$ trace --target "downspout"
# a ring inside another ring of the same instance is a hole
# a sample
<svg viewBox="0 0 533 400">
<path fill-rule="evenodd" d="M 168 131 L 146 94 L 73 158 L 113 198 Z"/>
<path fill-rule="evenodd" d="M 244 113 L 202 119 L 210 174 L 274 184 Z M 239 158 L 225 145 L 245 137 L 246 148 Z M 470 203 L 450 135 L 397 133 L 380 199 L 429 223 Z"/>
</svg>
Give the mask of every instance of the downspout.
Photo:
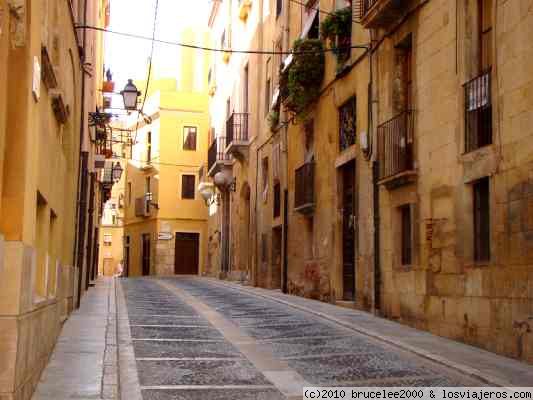
<svg viewBox="0 0 533 400">
<path fill-rule="evenodd" d="M 289 174 L 288 151 L 288 131 L 289 125 L 287 124 L 283 130 L 283 145 L 282 147 L 283 161 L 285 165 L 284 205 L 283 238 L 283 263 L 282 286 L 282 293 L 288 293 L 288 244 L 289 224 L 288 220 L 289 200 Z M 286 13 L 284 17 L 283 36 L 284 34 L 284 50 L 287 51 L 290 47 L 290 9 L 291 1 L 286 1 Z M 285 111 L 284 120 L 287 120 L 288 113 Z"/>
<path fill-rule="evenodd" d="M 253 286 L 258 286 L 258 268 L 260 260 L 259 255 L 258 237 L 259 225 L 258 205 L 259 159 L 259 155 L 262 145 L 256 149 L 256 164 L 254 209 L 255 234 L 254 247 L 254 263 L 251 264 L 252 268 L 252 277 L 251 281 Z M 259 5 L 259 48 L 263 48 L 264 11 L 264 0 L 260 0 Z M 259 63 L 258 61 L 259 78 L 257 81 L 257 93 L 260 94 L 263 75 L 263 55 L 258 55 Z M 261 127 L 261 98 L 263 97 L 258 95 L 256 100 L 257 104 L 256 124 L 257 128 Z"/>
<path fill-rule="evenodd" d="M 91 173 L 90 176 L 89 206 L 88 211 L 88 227 L 87 236 L 86 251 L 87 257 L 86 280 L 86 291 L 89 288 L 92 275 L 93 260 L 94 220 L 94 208 L 95 186 L 96 180 L 95 173 Z"/>
<path fill-rule="evenodd" d="M 374 313 L 379 313 L 381 308 L 381 281 L 380 258 L 381 245 L 380 240 L 380 215 L 379 192 L 379 163 L 373 153 L 374 147 L 378 143 L 377 132 L 377 109 L 379 102 L 378 97 L 379 89 L 377 86 L 378 80 L 373 78 L 378 75 L 374 68 L 378 65 L 374 63 L 373 56 L 377 49 L 372 47 L 374 32 L 370 29 L 370 37 L 371 47 L 368 53 L 370 74 L 369 81 L 368 101 L 369 113 L 369 134 L 372 141 L 371 150 L 369 157 L 372 167 L 373 199 L 373 227 L 374 233 L 373 237 L 374 245 L 374 263 L 373 270 L 374 300 L 373 309 Z"/>
<path fill-rule="evenodd" d="M 85 52 L 87 36 L 86 29 L 83 29 L 82 40 L 82 48 L 83 50 L 81 59 L 82 65 L 81 105 L 81 111 L 79 155 L 80 155 L 78 169 L 77 196 L 76 219 L 75 236 L 73 252 L 73 258 L 78 269 L 78 295 L 76 308 L 80 308 L 81 298 L 83 258 L 79 250 L 83 251 L 84 238 L 85 232 L 84 226 L 85 222 L 82 214 L 86 211 L 82 209 L 87 200 L 82 198 L 82 192 L 86 184 L 82 186 L 82 180 L 83 164 L 87 165 L 88 160 L 82 158 L 83 140 L 84 140 L 85 110 L 86 73 L 83 67 L 85 60 L 86 52 Z M 84 0 L 84 7 L 83 26 L 87 26 L 88 4 L 88 0 Z"/>
</svg>

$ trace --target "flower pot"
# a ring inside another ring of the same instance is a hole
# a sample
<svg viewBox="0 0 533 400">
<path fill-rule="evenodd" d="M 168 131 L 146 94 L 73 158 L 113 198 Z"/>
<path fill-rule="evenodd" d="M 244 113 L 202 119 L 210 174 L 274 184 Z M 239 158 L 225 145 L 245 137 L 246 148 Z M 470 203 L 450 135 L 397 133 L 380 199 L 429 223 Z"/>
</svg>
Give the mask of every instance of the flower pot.
<svg viewBox="0 0 533 400">
<path fill-rule="evenodd" d="M 114 91 L 115 83 L 112 81 L 104 81 L 102 84 L 102 91 L 106 93 L 113 93 Z"/>
</svg>

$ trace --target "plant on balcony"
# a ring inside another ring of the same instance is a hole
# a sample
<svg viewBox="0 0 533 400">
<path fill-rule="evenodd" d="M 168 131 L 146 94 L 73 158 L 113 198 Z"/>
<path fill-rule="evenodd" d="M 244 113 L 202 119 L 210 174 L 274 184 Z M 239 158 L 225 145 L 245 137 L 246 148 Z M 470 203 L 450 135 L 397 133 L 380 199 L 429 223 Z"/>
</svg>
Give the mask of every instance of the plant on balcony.
<svg viewBox="0 0 533 400">
<path fill-rule="evenodd" d="M 327 16 L 321 25 L 321 36 L 323 40 L 328 41 L 330 47 L 335 48 L 334 54 L 336 54 L 338 63 L 341 64 L 345 62 L 350 56 L 350 52 L 352 28 L 352 12 L 351 7 L 347 7 L 338 10 Z"/>
<path fill-rule="evenodd" d="M 324 75 L 325 63 L 324 49 L 322 41 L 315 39 L 299 39 L 294 42 L 293 49 L 293 61 L 280 74 L 280 97 L 285 107 L 288 111 L 298 115 L 302 114 L 308 107 L 320 95 L 320 90 Z"/>
<path fill-rule="evenodd" d="M 269 114 L 267 118 L 271 132 L 275 132 L 276 128 L 278 127 L 280 118 L 280 114 L 279 111 L 275 110 L 272 110 Z"/>
</svg>

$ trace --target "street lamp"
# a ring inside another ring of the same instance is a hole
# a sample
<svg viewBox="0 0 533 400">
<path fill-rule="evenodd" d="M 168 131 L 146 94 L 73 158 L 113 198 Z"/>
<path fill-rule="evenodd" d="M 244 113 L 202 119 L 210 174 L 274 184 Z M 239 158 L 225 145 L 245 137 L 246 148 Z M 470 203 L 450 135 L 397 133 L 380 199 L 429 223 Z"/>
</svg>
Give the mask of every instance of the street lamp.
<svg viewBox="0 0 533 400">
<path fill-rule="evenodd" d="M 116 162 L 112 169 L 112 177 L 114 182 L 119 182 L 121 178 L 123 172 L 123 168 L 121 166 L 120 162 Z"/>
<path fill-rule="evenodd" d="M 125 110 L 135 111 L 137 108 L 138 97 L 142 94 L 141 93 L 134 84 L 132 79 L 129 79 L 123 91 L 120 92 L 123 98 Z"/>
</svg>

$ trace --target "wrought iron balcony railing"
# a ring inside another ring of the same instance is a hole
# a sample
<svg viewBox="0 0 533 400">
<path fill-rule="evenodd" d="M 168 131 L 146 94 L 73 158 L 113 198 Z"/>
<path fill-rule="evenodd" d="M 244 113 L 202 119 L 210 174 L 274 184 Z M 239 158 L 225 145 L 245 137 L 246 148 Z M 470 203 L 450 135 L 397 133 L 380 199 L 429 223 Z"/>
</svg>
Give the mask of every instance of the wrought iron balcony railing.
<svg viewBox="0 0 533 400">
<path fill-rule="evenodd" d="M 215 138 L 208 150 L 208 171 L 210 171 L 215 164 L 220 161 L 225 161 L 229 160 L 229 155 L 225 154 L 226 142 L 226 138 L 222 136 Z"/>
<path fill-rule="evenodd" d="M 414 112 L 409 110 L 401 113 L 378 127 L 378 151 L 379 173 L 380 180 L 392 177 L 403 172 L 413 170 L 413 147 L 414 125 Z"/>
<path fill-rule="evenodd" d="M 226 134 L 227 146 L 231 145 L 235 142 L 247 142 L 249 137 L 248 113 L 233 113 L 227 121 L 226 126 Z"/>
<path fill-rule="evenodd" d="M 491 72 L 490 69 L 480 75 L 464 84 L 465 94 L 465 151 L 469 152 L 484 146 L 492 144 L 492 115 L 491 92 Z"/>
<path fill-rule="evenodd" d="M 314 209 L 315 203 L 315 187 L 314 183 L 315 167 L 315 162 L 308 162 L 299 167 L 295 172 L 295 210 L 302 213 L 307 214 L 311 213 Z"/>
</svg>

